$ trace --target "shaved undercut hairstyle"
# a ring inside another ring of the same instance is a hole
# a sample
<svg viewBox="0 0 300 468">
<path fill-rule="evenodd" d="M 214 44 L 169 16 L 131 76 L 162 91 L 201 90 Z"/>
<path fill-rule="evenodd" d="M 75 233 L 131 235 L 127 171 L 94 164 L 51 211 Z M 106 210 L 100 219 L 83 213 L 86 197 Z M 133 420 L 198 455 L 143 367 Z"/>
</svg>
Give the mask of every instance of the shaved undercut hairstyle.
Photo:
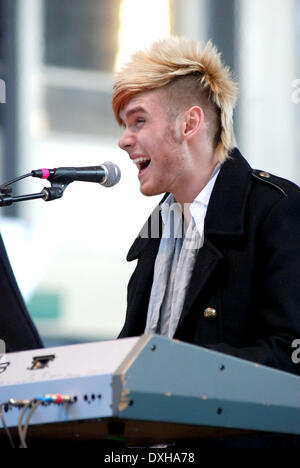
<svg viewBox="0 0 300 468">
<path fill-rule="evenodd" d="M 117 122 L 122 125 L 120 113 L 129 100 L 140 93 L 158 89 L 162 89 L 166 94 L 166 108 L 168 116 L 175 117 L 181 112 L 187 110 L 192 106 L 197 105 L 202 108 L 207 126 L 209 136 L 219 162 L 224 162 L 230 151 L 235 145 L 235 140 L 233 128 L 233 114 L 237 93 L 237 84 L 233 81 L 231 73 L 228 67 L 222 64 L 221 55 L 210 41 L 202 48 L 201 43 L 182 37 L 170 37 L 154 42 L 150 48 L 139 51 L 132 55 L 131 60 L 127 63 L 116 73 L 113 88 L 112 106 Z"/>
</svg>

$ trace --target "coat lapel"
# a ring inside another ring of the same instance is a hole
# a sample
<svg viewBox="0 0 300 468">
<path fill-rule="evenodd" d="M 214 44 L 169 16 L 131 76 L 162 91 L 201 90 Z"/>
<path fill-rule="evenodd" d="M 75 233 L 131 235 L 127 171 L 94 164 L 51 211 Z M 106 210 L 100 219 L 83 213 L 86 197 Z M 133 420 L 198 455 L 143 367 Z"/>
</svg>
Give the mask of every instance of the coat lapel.
<svg viewBox="0 0 300 468">
<path fill-rule="evenodd" d="M 190 283 L 188 287 L 186 296 L 183 308 L 180 319 L 178 325 L 179 326 L 186 316 L 190 310 L 197 296 L 198 296 L 212 274 L 223 259 L 223 255 L 209 240 L 205 240 L 204 243 L 197 256 L 196 259 Z"/>
<path fill-rule="evenodd" d="M 237 237 L 243 236 L 244 232 L 244 226 L 245 210 L 252 183 L 251 173 L 254 171 L 236 148 L 230 153 L 230 158 L 223 164 L 215 184 L 210 200 L 205 220 L 205 236 L 209 238 L 224 236 Z"/>
<path fill-rule="evenodd" d="M 178 326 L 179 326 L 189 312 L 195 300 L 200 294 L 209 279 L 223 260 L 224 256 L 219 246 L 220 239 L 226 237 L 231 237 L 235 238 L 243 236 L 244 232 L 244 223 L 245 209 L 251 185 L 251 175 L 252 169 L 236 148 L 231 154 L 231 157 L 222 167 L 215 184 L 210 200 L 205 220 L 204 229 L 204 243 L 197 256 L 187 292 L 180 320 Z"/>
</svg>

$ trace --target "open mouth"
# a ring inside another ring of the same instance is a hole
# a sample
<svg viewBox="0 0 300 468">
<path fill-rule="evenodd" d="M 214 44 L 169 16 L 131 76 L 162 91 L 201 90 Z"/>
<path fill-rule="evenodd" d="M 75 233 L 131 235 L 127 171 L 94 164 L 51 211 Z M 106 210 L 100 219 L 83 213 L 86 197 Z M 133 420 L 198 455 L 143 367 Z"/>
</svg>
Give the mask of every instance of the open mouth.
<svg viewBox="0 0 300 468">
<path fill-rule="evenodd" d="M 138 158 L 137 158 L 133 161 L 136 165 L 140 173 L 146 169 L 149 165 L 151 161 L 150 158 L 142 157 Z"/>
<path fill-rule="evenodd" d="M 149 160 L 139 163 L 139 170 L 142 170 L 149 166 L 150 162 L 150 158 Z"/>
</svg>

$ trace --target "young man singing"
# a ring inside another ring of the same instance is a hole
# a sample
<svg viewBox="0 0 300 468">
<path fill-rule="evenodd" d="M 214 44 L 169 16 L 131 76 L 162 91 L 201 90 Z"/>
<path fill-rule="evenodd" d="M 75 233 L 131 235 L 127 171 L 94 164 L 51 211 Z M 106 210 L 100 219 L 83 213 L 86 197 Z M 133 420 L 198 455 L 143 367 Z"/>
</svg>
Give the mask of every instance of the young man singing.
<svg viewBox="0 0 300 468">
<path fill-rule="evenodd" d="M 141 193 L 147 196 L 165 194 L 158 211 L 159 236 L 155 236 L 151 228 L 136 239 L 127 256 L 128 261 L 138 259 L 137 265 L 128 285 L 128 305 L 125 323 L 119 337 L 137 336 L 144 333 L 157 333 L 293 373 L 300 373 L 300 366 L 291 360 L 293 340 L 300 337 L 300 289 L 299 285 L 300 255 L 300 190 L 294 183 L 261 171 L 253 170 L 235 146 L 232 117 L 237 91 L 229 70 L 222 64 L 219 53 L 209 42 L 203 50 L 198 43 L 184 38 L 171 37 L 154 43 L 150 49 L 137 52 L 132 58 L 116 75 L 113 96 L 113 107 L 116 118 L 124 130 L 118 144 L 137 166 Z"/>
</svg>

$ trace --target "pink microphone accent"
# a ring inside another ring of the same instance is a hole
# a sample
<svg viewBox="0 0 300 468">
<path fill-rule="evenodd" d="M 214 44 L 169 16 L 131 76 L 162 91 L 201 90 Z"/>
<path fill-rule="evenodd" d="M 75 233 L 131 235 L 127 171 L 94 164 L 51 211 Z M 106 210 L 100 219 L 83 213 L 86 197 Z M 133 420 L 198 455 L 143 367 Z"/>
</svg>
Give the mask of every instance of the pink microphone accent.
<svg viewBox="0 0 300 468">
<path fill-rule="evenodd" d="M 43 177 L 41 178 L 45 179 L 49 179 L 47 178 L 51 175 L 50 174 L 49 170 L 44 168 L 45 169 L 39 169 L 42 171 Z"/>
</svg>

